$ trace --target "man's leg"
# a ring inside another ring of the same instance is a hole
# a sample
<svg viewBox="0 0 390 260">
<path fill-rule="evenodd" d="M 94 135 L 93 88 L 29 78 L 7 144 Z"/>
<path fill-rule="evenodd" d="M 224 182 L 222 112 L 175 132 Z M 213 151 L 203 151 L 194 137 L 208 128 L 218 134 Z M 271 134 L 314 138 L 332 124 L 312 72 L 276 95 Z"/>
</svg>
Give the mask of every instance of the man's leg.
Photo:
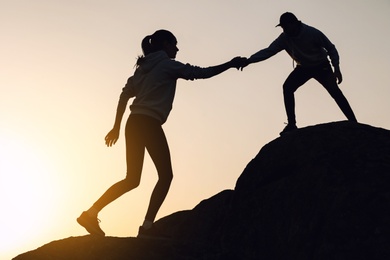
<svg viewBox="0 0 390 260">
<path fill-rule="evenodd" d="M 295 103 L 294 92 L 301 86 L 308 81 L 311 77 L 310 73 L 305 69 L 299 66 L 297 66 L 290 74 L 284 83 L 283 88 L 284 102 L 287 116 L 288 124 L 281 134 L 290 130 L 296 129 L 295 107 Z"/>
<path fill-rule="evenodd" d="M 342 92 L 337 84 L 336 79 L 333 73 L 332 69 L 330 65 L 327 65 L 327 66 L 323 68 L 315 78 L 319 83 L 325 87 L 325 88 L 335 101 L 348 120 L 352 122 L 357 122 L 357 120 L 352 109 L 349 104 L 349 103 Z"/>
</svg>

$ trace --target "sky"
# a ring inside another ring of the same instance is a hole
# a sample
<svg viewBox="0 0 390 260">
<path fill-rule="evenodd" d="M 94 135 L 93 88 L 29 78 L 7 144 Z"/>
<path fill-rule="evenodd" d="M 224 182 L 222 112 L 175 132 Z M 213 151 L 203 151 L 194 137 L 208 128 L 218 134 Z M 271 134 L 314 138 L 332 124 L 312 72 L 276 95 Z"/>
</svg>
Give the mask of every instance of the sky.
<svg viewBox="0 0 390 260">
<path fill-rule="evenodd" d="M 168 29 L 177 36 L 179 50 L 176 60 L 203 67 L 221 64 L 237 56 L 249 56 L 268 45 L 281 33 L 281 29 L 275 27 L 281 14 L 287 11 L 293 12 L 302 22 L 320 29 L 335 44 L 340 56 L 340 64 L 344 79 L 340 87 L 351 105 L 359 122 L 390 130 L 390 72 L 390 55 L 387 50 L 390 45 L 390 2 L 386 0 L 331 0 L 327 1 L 307 0 L 283 0 L 279 1 L 251 0 L 237 1 L 211 0 L 168 0 L 164 1 L 100 0 L 0 0 L 0 203 L 2 207 L 0 215 L 0 259 L 8 259 L 55 240 L 88 234 L 76 223 L 76 218 L 85 210 L 110 186 L 125 177 L 126 172 L 124 139 L 123 130 L 117 145 L 109 148 L 104 145 L 104 138 L 113 125 L 118 98 L 127 78 L 133 74 L 137 56 L 143 54 L 140 45 L 143 38 L 159 29 Z M 241 71 L 231 69 L 211 79 L 191 81 L 178 80 L 174 107 L 168 120 L 163 126 L 170 146 L 174 173 L 174 179 L 167 197 L 157 216 L 157 220 L 178 211 L 192 209 L 200 202 L 226 189 L 233 189 L 238 177 L 263 146 L 278 137 L 286 121 L 281 85 L 293 68 L 292 60 L 284 51 L 267 60 L 253 64 Z M 110 204 L 99 215 L 101 226 L 107 236 L 124 237 L 136 236 L 145 215 L 151 192 L 157 180 L 157 173 L 148 155 L 145 159 L 141 185 Z M 298 128 L 346 119 L 328 93 L 316 81 L 310 80 L 295 93 Z M 122 122 L 129 116 L 127 111 Z"/>
</svg>

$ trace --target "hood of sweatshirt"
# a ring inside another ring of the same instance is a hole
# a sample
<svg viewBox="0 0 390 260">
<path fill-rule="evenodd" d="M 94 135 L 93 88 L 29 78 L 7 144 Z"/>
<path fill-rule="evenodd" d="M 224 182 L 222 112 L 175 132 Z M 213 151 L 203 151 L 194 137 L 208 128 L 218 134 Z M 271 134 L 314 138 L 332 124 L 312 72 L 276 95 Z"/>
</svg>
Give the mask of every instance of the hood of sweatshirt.
<svg viewBox="0 0 390 260">
<path fill-rule="evenodd" d="M 159 51 L 152 53 L 144 57 L 144 60 L 138 69 L 141 73 L 147 73 L 151 71 L 154 67 L 162 61 L 165 60 L 169 59 L 169 58 L 165 51 Z"/>
<path fill-rule="evenodd" d="M 169 60 L 168 55 L 163 51 L 158 51 L 148 55 L 144 57 L 142 63 L 136 70 L 132 79 L 132 87 L 136 96 L 141 97 L 148 94 L 149 90 L 150 92 L 152 87 L 153 89 L 155 84 L 154 77 L 149 74 L 155 74 L 155 72 L 152 72 L 157 65 L 163 61 Z"/>
<path fill-rule="evenodd" d="M 176 78 L 168 77 L 166 71 L 170 69 L 171 60 L 164 51 L 159 51 L 150 54 L 144 57 L 141 64 L 136 70 L 129 85 L 129 90 L 135 98 L 130 108 L 133 114 L 141 114 L 150 116 L 158 120 L 162 124 L 165 122 L 172 108 L 172 103 L 174 98 L 176 86 Z"/>
</svg>

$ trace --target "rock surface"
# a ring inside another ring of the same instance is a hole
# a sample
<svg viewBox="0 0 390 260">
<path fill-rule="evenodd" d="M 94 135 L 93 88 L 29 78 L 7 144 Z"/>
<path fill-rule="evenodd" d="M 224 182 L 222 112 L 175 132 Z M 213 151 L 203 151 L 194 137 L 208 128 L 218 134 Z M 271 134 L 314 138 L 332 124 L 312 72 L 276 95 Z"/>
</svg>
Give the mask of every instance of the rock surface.
<svg viewBox="0 0 390 260">
<path fill-rule="evenodd" d="M 175 240 L 171 241 L 147 240 L 132 238 L 121 238 L 109 237 L 98 239 L 90 236 L 72 237 L 49 243 L 35 250 L 17 256 L 14 260 L 101 259 L 119 260 L 126 259 L 317 259 L 321 260 L 338 259 L 390 259 L 390 131 L 366 125 L 346 122 L 336 122 L 303 128 L 276 139 L 263 147 L 258 154 L 247 166 L 239 178 L 234 190 L 225 190 L 210 198 L 203 201 L 192 210 L 178 212 L 157 221 L 156 225 Z"/>
</svg>

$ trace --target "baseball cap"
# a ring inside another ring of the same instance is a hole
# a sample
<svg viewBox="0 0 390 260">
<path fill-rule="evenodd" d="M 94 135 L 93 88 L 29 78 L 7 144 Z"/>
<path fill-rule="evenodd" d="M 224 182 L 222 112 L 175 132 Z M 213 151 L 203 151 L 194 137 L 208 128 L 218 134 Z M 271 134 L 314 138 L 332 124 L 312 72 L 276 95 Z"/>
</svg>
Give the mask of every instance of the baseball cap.
<svg viewBox="0 0 390 260">
<path fill-rule="evenodd" d="M 296 16 L 293 13 L 289 12 L 284 12 L 280 17 L 280 21 L 278 25 L 275 26 L 281 26 L 283 27 L 284 25 L 291 24 L 298 22 L 298 20 Z"/>
</svg>

